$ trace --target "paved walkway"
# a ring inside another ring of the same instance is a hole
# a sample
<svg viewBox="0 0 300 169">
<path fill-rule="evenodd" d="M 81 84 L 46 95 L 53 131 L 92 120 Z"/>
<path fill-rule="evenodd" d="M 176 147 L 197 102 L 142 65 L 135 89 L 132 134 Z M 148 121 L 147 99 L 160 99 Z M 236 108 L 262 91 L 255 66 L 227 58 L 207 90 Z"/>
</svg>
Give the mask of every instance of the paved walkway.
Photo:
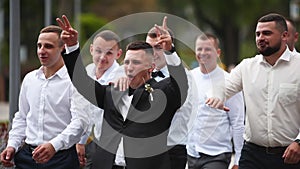
<svg viewBox="0 0 300 169">
<path fill-rule="evenodd" d="M 9 120 L 9 103 L 5 102 L 0 102 L 0 123 L 1 121 L 5 121 Z"/>
</svg>

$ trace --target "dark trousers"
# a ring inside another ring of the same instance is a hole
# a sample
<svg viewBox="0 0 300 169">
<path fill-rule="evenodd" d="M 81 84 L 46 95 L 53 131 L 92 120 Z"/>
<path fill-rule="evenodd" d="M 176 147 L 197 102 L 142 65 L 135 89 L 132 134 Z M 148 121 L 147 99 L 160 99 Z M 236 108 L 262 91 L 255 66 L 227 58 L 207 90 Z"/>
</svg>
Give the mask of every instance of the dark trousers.
<svg viewBox="0 0 300 169">
<path fill-rule="evenodd" d="M 187 153 L 186 146 L 184 145 L 177 145 L 173 147 L 169 147 L 168 153 L 170 157 L 171 165 L 171 169 L 185 169 L 187 161 Z"/>
<path fill-rule="evenodd" d="M 213 156 L 208 155 L 201 153 L 199 158 L 191 157 L 193 156 L 188 156 L 188 168 L 191 169 L 228 169 L 231 159 L 231 154 L 233 153 L 223 153 L 219 155 Z"/>
<path fill-rule="evenodd" d="M 282 149 L 284 150 L 280 150 L 280 148 L 276 149 L 270 149 L 270 150 L 254 144 L 252 143 L 248 143 L 246 142 L 243 147 L 240 160 L 239 163 L 239 169 L 300 169 L 300 163 L 296 164 L 285 164 L 283 159 L 282 156 L 285 148 Z"/>
<path fill-rule="evenodd" d="M 86 160 L 86 164 L 83 168 L 82 166 L 81 169 L 92 169 L 93 164 L 92 162 L 93 156 L 94 156 L 97 145 L 94 141 L 91 141 L 91 142 L 86 145 L 85 146 Z"/>
<path fill-rule="evenodd" d="M 14 160 L 16 166 L 15 169 L 79 169 L 79 162 L 75 146 L 71 147 L 70 149 L 58 151 L 47 163 L 42 164 L 36 163 L 34 159 L 32 157 L 32 152 L 34 148 L 29 145 L 25 144 L 15 155 Z"/>
</svg>

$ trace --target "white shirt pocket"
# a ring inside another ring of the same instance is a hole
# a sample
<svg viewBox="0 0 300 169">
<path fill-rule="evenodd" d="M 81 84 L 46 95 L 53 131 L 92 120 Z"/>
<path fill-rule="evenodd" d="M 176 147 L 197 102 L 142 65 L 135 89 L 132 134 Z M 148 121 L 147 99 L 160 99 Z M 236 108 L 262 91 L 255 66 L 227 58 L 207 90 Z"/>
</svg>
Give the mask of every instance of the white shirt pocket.
<svg viewBox="0 0 300 169">
<path fill-rule="evenodd" d="M 296 84 L 282 83 L 281 85 L 280 83 L 279 94 L 279 101 L 283 106 L 293 103 L 295 103 L 297 99 L 298 91 L 298 85 Z"/>
</svg>

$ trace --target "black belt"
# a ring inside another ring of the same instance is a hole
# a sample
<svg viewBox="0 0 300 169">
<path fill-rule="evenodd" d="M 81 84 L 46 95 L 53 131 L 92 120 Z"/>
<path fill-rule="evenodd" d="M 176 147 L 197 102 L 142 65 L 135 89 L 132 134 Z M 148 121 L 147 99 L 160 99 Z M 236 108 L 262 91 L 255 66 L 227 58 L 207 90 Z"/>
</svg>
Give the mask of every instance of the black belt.
<svg viewBox="0 0 300 169">
<path fill-rule="evenodd" d="M 31 152 L 35 150 L 34 149 L 38 146 L 31 145 L 26 143 L 22 146 L 27 149 Z M 57 153 L 69 151 L 73 151 L 75 149 L 76 150 L 75 144 L 74 146 L 70 147 L 72 148 L 61 150 L 60 149 Z"/>
<path fill-rule="evenodd" d="M 32 152 L 33 150 L 34 152 L 34 149 L 38 146 L 34 146 L 26 143 L 23 145 L 23 148 L 27 149 Z"/>
<path fill-rule="evenodd" d="M 249 146 L 249 147 L 259 151 L 264 152 L 267 154 L 283 154 L 287 147 L 288 146 L 284 147 L 268 147 L 260 146 L 250 142 L 245 142 L 245 145 Z"/>
<path fill-rule="evenodd" d="M 125 166 L 113 165 L 112 169 L 126 169 L 126 167 Z"/>
</svg>

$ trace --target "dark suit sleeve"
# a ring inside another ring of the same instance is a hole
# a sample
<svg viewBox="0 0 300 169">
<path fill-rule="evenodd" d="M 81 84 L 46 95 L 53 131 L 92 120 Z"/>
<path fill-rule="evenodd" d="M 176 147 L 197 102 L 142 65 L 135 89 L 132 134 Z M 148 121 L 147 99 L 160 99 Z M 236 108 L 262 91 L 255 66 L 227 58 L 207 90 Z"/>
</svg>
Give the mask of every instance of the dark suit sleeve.
<svg viewBox="0 0 300 169">
<path fill-rule="evenodd" d="M 103 108 L 103 104 L 105 93 L 106 86 L 104 86 L 99 83 L 88 76 L 83 63 L 82 60 L 80 53 L 80 49 L 78 49 L 68 54 L 64 54 L 62 55 L 66 66 L 68 70 L 68 73 L 71 79 L 73 84 L 81 95 L 82 95 L 89 101 L 93 104 L 100 107 L 101 108 Z"/>
<path fill-rule="evenodd" d="M 179 66 L 175 66 L 167 65 L 168 66 L 168 70 L 170 74 L 171 82 L 174 86 L 175 85 L 180 95 L 181 100 L 181 104 L 182 106 L 185 101 L 187 96 L 188 86 L 187 76 L 183 64 L 182 66 L 182 62 Z"/>
</svg>

